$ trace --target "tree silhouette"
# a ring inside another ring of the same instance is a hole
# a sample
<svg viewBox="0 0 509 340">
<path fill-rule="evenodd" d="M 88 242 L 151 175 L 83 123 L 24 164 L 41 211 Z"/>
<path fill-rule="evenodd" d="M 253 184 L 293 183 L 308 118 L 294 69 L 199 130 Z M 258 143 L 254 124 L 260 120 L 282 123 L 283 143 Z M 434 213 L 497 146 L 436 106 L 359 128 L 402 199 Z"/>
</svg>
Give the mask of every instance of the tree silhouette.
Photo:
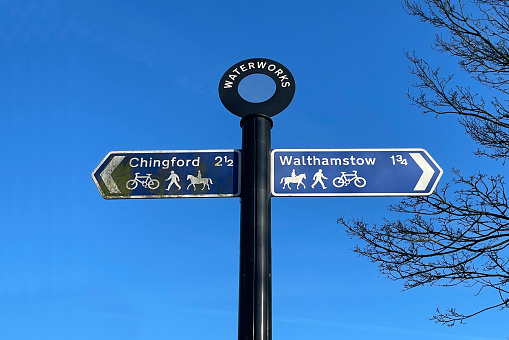
<svg viewBox="0 0 509 340">
<path fill-rule="evenodd" d="M 505 309 L 509 307 L 509 259 L 508 255 L 509 237 L 508 197 L 504 187 L 505 183 L 502 175 L 489 175 L 481 173 L 465 176 L 455 168 L 453 181 L 429 196 L 404 198 L 399 204 L 388 207 L 390 211 L 409 214 L 409 218 L 393 221 L 385 219 L 381 224 L 369 225 L 361 219 L 348 220 L 341 218 L 337 221 L 346 227 L 350 236 L 361 239 L 365 245 L 356 247 L 354 251 L 378 264 L 380 271 L 395 280 L 403 280 L 405 289 L 426 285 L 448 286 L 463 285 L 471 287 L 481 294 L 487 291 L 495 292 L 485 306 L 477 310 L 464 313 L 452 308 L 443 311 L 438 309 L 432 320 L 450 326 L 491 309 Z M 480 146 L 474 153 L 504 163 L 509 156 L 509 114 L 506 96 L 509 90 L 509 0 L 423 0 L 419 2 L 404 0 L 404 8 L 411 15 L 439 29 L 441 34 L 437 34 L 433 46 L 436 51 L 457 58 L 461 71 L 469 75 L 477 89 L 489 94 L 490 98 L 486 99 L 469 86 L 453 85 L 455 79 L 453 75 L 444 75 L 439 67 L 435 68 L 414 53 L 406 53 L 411 65 L 411 71 L 419 80 L 407 94 L 411 101 L 425 112 L 437 115 L 455 114 L 467 133 Z"/>
</svg>

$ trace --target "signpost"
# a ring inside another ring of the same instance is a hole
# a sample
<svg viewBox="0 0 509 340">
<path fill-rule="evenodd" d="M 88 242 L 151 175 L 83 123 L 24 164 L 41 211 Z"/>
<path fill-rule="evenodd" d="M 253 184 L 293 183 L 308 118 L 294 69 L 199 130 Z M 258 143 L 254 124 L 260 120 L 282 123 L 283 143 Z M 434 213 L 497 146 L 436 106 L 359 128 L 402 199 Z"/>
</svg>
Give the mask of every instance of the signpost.
<svg viewBox="0 0 509 340">
<path fill-rule="evenodd" d="M 430 195 L 434 190 L 443 172 L 438 165 L 424 149 L 417 149 L 300 149 L 296 150 L 278 149 L 272 151 L 271 156 L 272 171 L 271 182 L 271 191 L 273 196 L 419 196 Z"/>
<path fill-rule="evenodd" d="M 136 151 L 110 152 L 93 172 L 92 177 L 103 197 L 108 199 L 147 198 L 174 198 L 197 197 L 231 197 L 240 195 L 240 150 L 195 150 L 193 151 Z"/>
<path fill-rule="evenodd" d="M 295 83 L 292 75 L 286 67 L 272 60 L 260 58 L 254 58 L 237 63 L 225 72 L 219 84 L 219 96 L 224 106 L 232 113 L 242 118 L 241 122 L 242 132 L 242 179 L 240 242 L 239 299 L 238 340 L 270 340 L 272 336 L 271 228 L 270 162 L 272 116 L 277 115 L 289 105 L 295 92 Z M 276 85 L 276 90 L 272 97 L 261 103 L 248 102 L 239 95 L 238 88 L 240 81 L 246 77 L 256 73 L 264 74 L 272 78 Z"/>
<path fill-rule="evenodd" d="M 272 340 L 271 227 L 271 196 L 405 196 L 428 195 L 433 193 L 443 171 L 424 149 L 346 149 L 322 150 L 300 149 L 296 150 L 278 149 L 271 151 L 271 139 L 272 117 L 284 110 L 292 101 L 295 91 L 295 81 L 289 69 L 271 59 L 253 58 L 235 64 L 224 73 L 219 84 L 219 96 L 225 108 L 241 118 L 242 136 L 242 150 L 148 151 L 110 152 L 92 173 L 92 177 L 102 196 L 107 199 L 211 197 L 241 197 L 239 296 L 238 340 Z M 251 74 L 263 74 L 272 78 L 277 88 L 272 97 L 260 103 L 252 103 L 241 97 L 238 91 L 240 81 Z"/>
</svg>

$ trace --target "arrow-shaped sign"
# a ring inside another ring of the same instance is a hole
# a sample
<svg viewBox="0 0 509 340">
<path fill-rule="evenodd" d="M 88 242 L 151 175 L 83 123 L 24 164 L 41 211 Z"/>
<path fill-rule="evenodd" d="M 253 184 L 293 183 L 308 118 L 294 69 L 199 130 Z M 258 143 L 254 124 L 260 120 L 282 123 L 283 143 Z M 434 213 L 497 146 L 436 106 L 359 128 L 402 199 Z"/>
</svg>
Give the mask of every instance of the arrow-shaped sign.
<svg viewBox="0 0 509 340">
<path fill-rule="evenodd" d="M 271 187 L 273 196 L 420 196 L 429 195 L 434 191 L 443 171 L 425 150 L 421 149 L 302 149 L 295 150 L 287 149 L 274 149 L 272 153 L 272 180 Z"/>
<path fill-rule="evenodd" d="M 110 152 L 93 172 L 92 177 L 97 187 L 104 198 L 111 199 L 138 198 L 173 198 L 196 197 L 231 197 L 240 195 L 240 150 L 200 150 L 186 151 L 130 151 Z"/>
</svg>

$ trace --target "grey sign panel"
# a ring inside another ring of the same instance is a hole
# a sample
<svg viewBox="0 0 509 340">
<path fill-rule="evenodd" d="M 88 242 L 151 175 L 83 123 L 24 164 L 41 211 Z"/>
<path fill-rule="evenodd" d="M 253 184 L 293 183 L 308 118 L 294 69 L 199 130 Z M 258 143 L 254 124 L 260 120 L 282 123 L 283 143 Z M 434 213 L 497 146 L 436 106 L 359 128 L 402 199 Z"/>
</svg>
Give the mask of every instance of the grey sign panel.
<svg viewBox="0 0 509 340">
<path fill-rule="evenodd" d="M 272 196 L 424 196 L 429 195 L 434 191 L 443 172 L 426 150 L 419 149 L 276 149 L 271 152 L 272 173 L 271 178 L 271 188 Z"/>
<path fill-rule="evenodd" d="M 102 196 L 107 199 L 148 198 L 175 198 L 198 197 L 227 197 L 240 196 L 240 150 L 183 150 L 181 151 L 120 151 L 110 152 L 93 172 L 92 177 Z"/>
</svg>

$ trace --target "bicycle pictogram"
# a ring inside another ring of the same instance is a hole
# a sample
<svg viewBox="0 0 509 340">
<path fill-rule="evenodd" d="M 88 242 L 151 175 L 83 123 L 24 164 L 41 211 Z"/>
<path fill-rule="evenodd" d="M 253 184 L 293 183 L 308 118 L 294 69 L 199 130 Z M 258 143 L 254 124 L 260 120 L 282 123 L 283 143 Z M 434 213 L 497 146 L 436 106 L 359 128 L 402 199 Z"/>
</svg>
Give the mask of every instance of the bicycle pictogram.
<svg viewBox="0 0 509 340">
<path fill-rule="evenodd" d="M 154 190 L 158 188 L 160 184 L 160 182 L 156 179 L 152 179 L 151 176 L 153 174 L 140 175 L 140 173 L 135 173 L 135 178 L 130 180 L 126 182 L 126 185 L 127 189 L 132 190 L 136 189 L 139 182 L 145 188 L 149 187 L 147 188 Z"/>
<path fill-rule="evenodd" d="M 341 172 L 341 176 L 333 179 L 333 184 L 334 186 L 339 188 L 345 186 L 347 186 L 353 181 L 355 185 L 356 186 L 360 188 L 364 187 L 366 185 L 366 181 L 365 178 L 358 176 L 356 170 L 352 170 L 354 171 L 350 174 L 345 173 L 347 172 Z"/>
</svg>

